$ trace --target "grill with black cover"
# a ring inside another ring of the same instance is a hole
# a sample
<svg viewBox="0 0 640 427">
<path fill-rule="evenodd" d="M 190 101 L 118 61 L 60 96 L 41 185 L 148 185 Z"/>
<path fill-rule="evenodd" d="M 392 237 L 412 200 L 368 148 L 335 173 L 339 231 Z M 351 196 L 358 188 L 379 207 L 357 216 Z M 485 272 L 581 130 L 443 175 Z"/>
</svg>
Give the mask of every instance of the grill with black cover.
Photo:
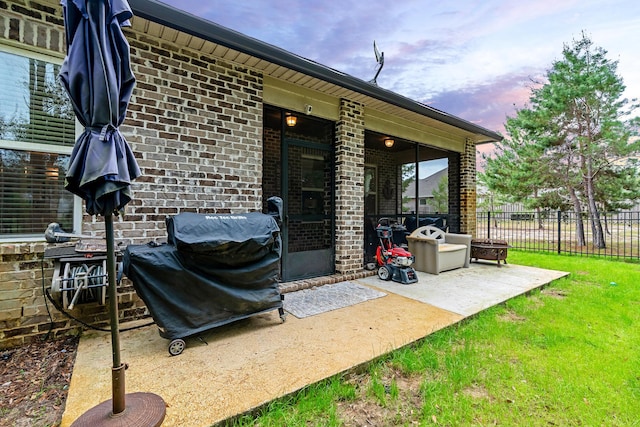
<svg viewBox="0 0 640 427">
<path fill-rule="evenodd" d="M 124 272 L 131 280 L 137 293 L 144 302 L 157 325 L 163 338 L 172 339 L 168 349 L 172 355 L 180 354 L 184 348 L 183 338 L 219 326 L 257 314 L 277 309 L 284 322 L 283 298 L 278 285 L 281 249 L 280 229 L 272 216 L 256 212 L 242 214 L 207 214 L 183 213 L 167 219 L 168 244 L 129 245 L 124 254 Z"/>
</svg>

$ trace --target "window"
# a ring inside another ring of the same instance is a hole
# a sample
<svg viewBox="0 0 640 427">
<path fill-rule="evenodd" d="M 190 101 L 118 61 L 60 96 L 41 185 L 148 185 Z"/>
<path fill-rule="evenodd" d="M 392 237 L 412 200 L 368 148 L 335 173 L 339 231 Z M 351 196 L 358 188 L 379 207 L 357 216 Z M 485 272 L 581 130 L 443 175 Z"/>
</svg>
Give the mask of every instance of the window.
<svg viewBox="0 0 640 427">
<path fill-rule="evenodd" d="M 60 61 L 38 55 L 12 50 L 0 45 L 0 155 L 0 240 L 29 240 L 33 238 L 43 238 L 48 223 L 57 222 L 68 232 L 79 226 L 81 201 L 63 188 L 68 162 L 75 140 L 75 117 L 66 93 L 57 78 L 60 68 Z"/>
</svg>

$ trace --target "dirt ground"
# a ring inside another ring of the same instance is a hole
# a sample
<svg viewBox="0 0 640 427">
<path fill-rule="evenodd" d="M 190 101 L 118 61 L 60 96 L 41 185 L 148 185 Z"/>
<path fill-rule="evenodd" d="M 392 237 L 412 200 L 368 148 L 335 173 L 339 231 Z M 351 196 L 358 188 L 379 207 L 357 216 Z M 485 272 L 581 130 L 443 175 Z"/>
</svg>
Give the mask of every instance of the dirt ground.
<svg viewBox="0 0 640 427">
<path fill-rule="evenodd" d="M 16 427 L 35 427 L 56 426 L 60 424 L 65 406 L 68 388 L 75 360 L 78 342 L 78 337 L 72 337 L 53 340 L 38 341 L 21 347 L 0 351 L 0 425 Z"/>
</svg>

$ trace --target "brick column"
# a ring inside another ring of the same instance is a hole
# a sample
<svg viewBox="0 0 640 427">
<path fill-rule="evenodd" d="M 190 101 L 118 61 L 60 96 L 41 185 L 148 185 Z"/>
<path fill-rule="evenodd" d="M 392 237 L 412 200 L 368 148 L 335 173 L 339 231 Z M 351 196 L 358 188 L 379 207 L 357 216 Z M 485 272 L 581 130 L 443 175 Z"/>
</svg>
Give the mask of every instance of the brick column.
<svg viewBox="0 0 640 427">
<path fill-rule="evenodd" d="M 340 106 L 340 118 L 336 125 L 336 146 L 335 154 L 336 176 L 335 208 L 336 226 L 336 244 L 335 248 L 336 258 L 335 266 L 337 273 L 349 274 L 362 270 L 363 266 L 364 234 L 364 127 L 363 108 L 361 104 L 342 99 Z"/>
<path fill-rule="evenodd" d="M 476 232 L 476 149 L 475 144 L 472 139 L 467 139 L 465 145 L 465 151 L 460 156 L 460 232 L 475 236 Z"/>
</svg>

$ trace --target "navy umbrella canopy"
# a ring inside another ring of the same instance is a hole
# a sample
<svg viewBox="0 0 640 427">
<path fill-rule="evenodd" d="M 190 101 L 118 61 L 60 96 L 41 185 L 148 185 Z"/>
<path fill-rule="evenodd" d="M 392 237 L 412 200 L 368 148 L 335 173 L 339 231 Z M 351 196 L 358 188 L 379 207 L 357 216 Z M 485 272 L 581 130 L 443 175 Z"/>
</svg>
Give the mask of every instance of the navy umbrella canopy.
<svg viewBox="0 0 640 427">
<path fill-rule="evenodd" d="M 118 212 L 131 200 L 130 187 L 131 181 L 140 176 L 140 171 L 131 149 L 119 129 L 125 118 L 127 107 L 135 85 L 135 80 L 130 63 L 130 48 L 121 27 L 130 25 L 129 20 L 133 15 L 127 0 L 62 0 L 65 22 L 67 55 L 61 69 L 60 78 L 69 95 L 77 118 L 84 127 L 84 131 L 75 143 L 66 177 L 65 188 L 85 200 L 87 212 L 92 215 L 104 215 Z"/>
</svg>

